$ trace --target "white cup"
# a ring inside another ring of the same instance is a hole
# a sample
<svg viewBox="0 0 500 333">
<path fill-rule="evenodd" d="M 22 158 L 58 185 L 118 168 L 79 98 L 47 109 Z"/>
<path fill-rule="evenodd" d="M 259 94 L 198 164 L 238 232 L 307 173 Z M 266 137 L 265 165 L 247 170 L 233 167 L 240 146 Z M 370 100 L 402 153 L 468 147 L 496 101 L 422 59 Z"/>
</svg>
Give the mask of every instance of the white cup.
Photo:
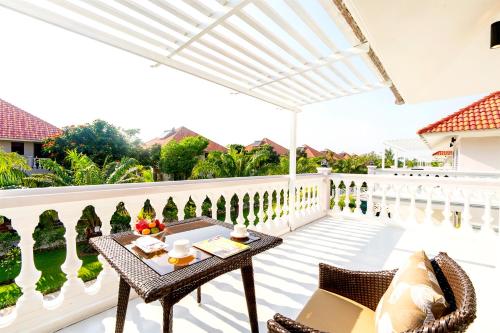
<svg viewBox="0 0 500 333">
<path fill-rule="evenodd" d="M 186 239 L 179 239 L 181 240 L 176 240 L 173 244 L 173 249 L 176 255 L 181 256 L 188 256 L 189 254 L 190 245 L 190 241 Z"/>
<path fill-rule="evenodd" d="M 247 230 L 246 226 L 242 225 L 235 225 L 234 228 L 234 234 L 237 236 L 245 237 L 247 234 Z"/>
</svg>

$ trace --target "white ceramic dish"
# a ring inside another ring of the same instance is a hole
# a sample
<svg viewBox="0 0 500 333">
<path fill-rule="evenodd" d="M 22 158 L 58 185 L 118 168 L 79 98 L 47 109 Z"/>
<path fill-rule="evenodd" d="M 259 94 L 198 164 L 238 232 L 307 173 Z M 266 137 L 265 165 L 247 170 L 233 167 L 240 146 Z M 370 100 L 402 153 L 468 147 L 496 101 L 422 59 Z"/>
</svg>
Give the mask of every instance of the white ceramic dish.
<svg viewBox="0 0 500 333">
<path fill-rule="evenodd" d="M 231 237 L 240 239 L 247 238 L 248 238 L 250 234 L 249 234 L 248 230 L 245 234 L 238 234 L 234 232 L 236 231 L 233 231 L 230 233 Z"/>
<path fill-rule="evenodd" d="M 172 258 L 179 259 L 181 259 L 186 258 L 191 256 L 196 257 L 197 251 L 196 249 L 192 248 L 190 248 L 187 254 L 179 253 L 173 249 L 173 250 L 168 251 L 168 256 Z"/>
</svg>

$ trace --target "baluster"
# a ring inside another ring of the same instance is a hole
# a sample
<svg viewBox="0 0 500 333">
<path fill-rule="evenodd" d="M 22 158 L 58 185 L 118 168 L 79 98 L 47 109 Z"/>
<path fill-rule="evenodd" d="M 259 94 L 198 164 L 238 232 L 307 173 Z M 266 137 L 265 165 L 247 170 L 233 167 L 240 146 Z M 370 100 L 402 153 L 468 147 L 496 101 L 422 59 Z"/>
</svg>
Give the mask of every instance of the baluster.
<svg viewBox="0 0 500 333">
<path fill-rule="evenodd" d="M 259 223 L 262 227 L 264 224 L 264 193 L 266 193 L 262 190 L 261 190 L 257 193 L 259 193 L 259 211 L 258 213 Z"/>
<path fill-rule="evenodd" d="M 334 196 L 334 205 L 333 210 L 335 215 L 339 214 L 341 213 L 340 204 L 340 198 L 341 194 L 339 186 L 340 186 L 340 182 L 339 181 L 336 185 L 335 183 Z"/>
<path fill-rule="evenodd" d="M 344 207 L 343 213 L 345 214 L 349 214 L 351 213 L 349 205 L 350 201 L 350 181 L 346 180 L 344 182 L 345 188 Z"/>
<path fill-rule="evenodd" d="M 410 193 L 410 203 L 409 212 L 408 223 L 412 224 L 416 224 L 417 223 L 416 214 L 416 187 L 412 185 L 408 185 L 408 189 Z"/>
<path fill-rule="evenodd" d="M 253 189 L 249 189 L 249 193 L 248 191 L 249 197 L 249 212 L 247 217 L 248 221 L 248 227 L 254 229 L 255 229 L 256 216 L 254 211 L 255 197 L 255 193 Z"/>
<path fill-rule="evenodd" d="M 244 208 L 243 210 L 245 192 L 239 192 L 237 193 L 238 199 L 238 215 L 236 220 L 237 224 L 242 225 L 245 223 L 244 212 Z"/>
<path fill-rule="evenodd" d="M 389 185 L 384 183 L 383 182 L 380 186 L 382 191 L 382 195 L 380 207 L 380 214 L 379 218 L 383 221 L 387 221 L 388 219 L 388 214 L 387 195 L 387 189 Z"/>
<path fill-rule="evenodd" d="M 360 216 L 362 215 L 361 204 L 361 187 L 362 183 L 363 182 L 359 181 L 354 185 L 356 186 L 356 190 L 355 209 L 355 215 Z"/>
<path fill-rule="evenodd" d="M 125 207 L 129 214 L 131 218 L 130 225 L 131 223 L 131 229 L 134 230 L 137 217 L 139 213 L 143 207 L 146 199 L 134 197 L 123 201 L 125 205 Z"/>
<path fill-rule="evenodd" d="M 68 299 L 84 292 L 85 287 L 83 281 L 78 276 L 78 272 L 83 262 L 78 258 L 76 245 L 77 235 L 76 226 L 78 221 L 82 215 L 82 211 L 79 206 L 71 205 L 58 205 L 58 217 L 63 222 L 65 229 L 66 251 L 66 259 L 61 268 L 61 269 L 66 275 L 67 280 L 61 289 L 61 293 L 65 299 Z"/>
<path fill-rule="evenodd" d="M 464 189 L 463 191 L 462 189 L 462 195 L 464 200 L 463 204 L 463 208 L 460 227 L 460 231 L 468 233 L 473 231 L 471 220 L 472 217 L 470 209 L 470 200 L 471 194 L 469 190 L 468 189 Z"/>
<path fill-rule="evenodd" d="M 492 194 L 488 192 L 487 192 L 483 194 L 484 202 L 484 211 L 481 219 L 483 223 L 480 230 L 481 234 L 485 236 L 488 235 L 492 235 L 494 231 L 493 230 L 491 224 L 493 220 L 493 218 L 491 212 L 491 200 Z"/>
<path fill-rule="evenodd" d="M 288 211 L 288 190 L 287 188 L 283 188 L 283 203 L 282 207 L 283 217 L 282 217 L 284 221 L 289 219 L 287 217 Z"/>
<path fill-rule="evenodd" d="M 230 224 L 234 224 L 233 223 L 231 219 L 231 203 L 232 193 L 227 192 L 224 194 L 225 202 L 225 222 Z"/>
<path fill-rule="evenodd" d="M 213 219 L 217 219 L 217 206 L 218 198 L 217 194 L 210 193 L 208 196 L 211 202 L 211 216 Z"/>
<path fill-rule="evenodd" d="M 203 203 L 206 197 L 205 195 L 201 194 L 195 194 L 191 196 L 191 197 L 194 202 L 196 206 L 195 213 L 197 218 L 198 217 L 202 216 L 203 212 Z"/>
<path fill-rule="evenodd" d="M 432 185 L 425 187 L 426 197 L 426 201 L 425 214 L 424 223 L 427 225 L 431 226 L 433 223 L 432 219 L 433 211 L 432 203 L 433 191 L 433 187 Z"/>
<path fill-rule="evenodd" d="M 268 189 L 268 205 L 267 214 L 268 218 L 267 221 L 270 222 L 273 220 L 274 211 L 273 208 L 273 189 Z"/>
<path fill-rule="evenodd" d="M 366 213 L 367 217 L 372 218 L 374 217 L 374 208 L 373 195 L 375 183 L 371 182 L 367 182 L 367 209 Z"/>
<path fill-rule="evenodd" d="M 12 220 L 12 226 L 17 232 L 20 237 L 19 246 L 21 253 L 21 270 L 19 274 L 15 279 L 16 284 L 22 289 L 22 295 L 17 302 L 16 306 L 17 316 L 27 316 L 43 307 L 43 297 L 41 293 L 36 290 L 36 284 L 42 273 L 35 268 L 33 248 L 35 242 L 32 235 L 39 221 L 39 218 L 45 207 L 25 207 L 22 209 L 6 209 L 1 214 L 7 216 Z"/>
<path fill-rule="evenodd" d="M 103 236 L 111 234 L 112 227 L 111 224 L 111 219 L 113 215 L 116 210 L 116 203 L 109 201 L 106 201 L 94 204 L 94 207 L 97 215 L 98 215 L 101 222 L 101 231 Z M 118 275 L 116 272 L 109 264 L 102 255 L 98 254 L 98 259 L 101 264 L 103 269 L 98 276 L 95 284 L 94 284 L 89 288 L 92 290 L 96 288 L 102 288 L 103 284 L 105 286 L 110 284 L 110 283 L 118 281 Z"/>
<path fill-rule="evenodd" d="M 448 229 L 452 227 L 452 223 L 451 218 L 452 214 L 451 209 L 451 200 L 450 196 L 451 196 L 450 190 L 446 187 L 443 187 L 442 191 L 444 196 L 445 201 L 445 205 L 443 211 L 443 215 L 444 217 L 441 223 L 441 227 Z"/>
<path fill-rule="evenodd" d="M 399 224 L 401 221 L 401 213 L 400 211 L 401 207 L 400 196 L 401 186 L 399 185 L 394 185 L 395 198 L 394 211 L 391 215 L 391 218 L 393 218 L 395 222 Z"/>
</svg>

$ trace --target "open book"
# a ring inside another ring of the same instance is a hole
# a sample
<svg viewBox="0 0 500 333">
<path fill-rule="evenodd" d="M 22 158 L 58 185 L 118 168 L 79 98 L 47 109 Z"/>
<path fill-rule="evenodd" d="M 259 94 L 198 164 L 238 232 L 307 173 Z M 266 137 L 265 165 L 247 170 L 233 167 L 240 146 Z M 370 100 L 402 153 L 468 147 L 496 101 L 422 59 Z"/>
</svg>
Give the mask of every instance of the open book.
<svg viewBox="0 0 500 333">
<path fill-rule="evenodd" d="M 195 243 L 192 245 L 195 247 L 211 254 L 224 259 L 241 252 L 246 250 L 250 247 L 244 244 L 233 241 L 222 236 L 217 236 L 210 239 Z"/>
</svg>

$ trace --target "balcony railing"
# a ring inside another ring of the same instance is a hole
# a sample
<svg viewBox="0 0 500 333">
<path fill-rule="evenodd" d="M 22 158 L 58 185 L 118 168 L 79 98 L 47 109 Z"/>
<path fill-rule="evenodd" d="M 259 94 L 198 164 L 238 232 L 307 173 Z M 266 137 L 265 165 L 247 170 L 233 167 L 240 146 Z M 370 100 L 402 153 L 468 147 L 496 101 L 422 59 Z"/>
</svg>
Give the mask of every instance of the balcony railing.
<svg viewBox="0 0 500 333">
<path fill-rule="evenodd" d="M 7 328 L 11 331 L 25 331 L 50 332 L 109 308 L 116 304 L 117 276 L 103 258 L 99 258 L 103 268 L 94 284 L 86 285 L 77 275 L 82 263 L 77 253 L 77 224 L 85 207 L 92 205 L 102 222 L 101 230 L 103 234 L 110 234 L 111 227 L 110 221 L 118 203 L 123 202 L 133 221 L 148 199 L 156 212 L 161 212 L 170 198 L 178 209 L 178 220 L 185 217 L 183 207 L 191 200 L 195 203 L 197 216 L 203 215 L 202 206 L 208 199 L 211 207 L 210 214 L 218 218 L 216 203 L 224 199 L 224 221 L 231 223 L 249 223 L 249 228 L 273 235 L 281 235 L 310 222 L 328 215 L 351 221 L 362 219 L 405 228 L 422 227 L 439 230 L 436 235 L 450 237 L 473 234 L 499 248 L 498 229 L 500 186 L 500 180 L 490 179 L 416 177 L 401 177 L 374 175 L 330 174 L 326 169 L 319 174 L 298 175 L 296 181 L 295 212 L 292 219 L 289 213 L 289 176 L 255 177 L 132 184 L 30 189 L 0 191 L 0 215 L 8 217 L 20 237 L 19 247 L 21 251 L 22 263 L 21 270 L 15 281 L 22 291 L 22 295 L 13 309 L 0 318 L 0 328 Z M 61 268 L 67 279 L 59 293 L 52 300 L 45 297 L 35 288 L 41 274 L 35 266 L 33 233 L 43 212 L 50 209 L 56 210 L 65 228 L 66 258 Z M 444 239 L 439 245 L 440 250 L 447 250 Z M 235 195 L 237 204 L 231 206 L 231 200 Z"/>
</svg>

